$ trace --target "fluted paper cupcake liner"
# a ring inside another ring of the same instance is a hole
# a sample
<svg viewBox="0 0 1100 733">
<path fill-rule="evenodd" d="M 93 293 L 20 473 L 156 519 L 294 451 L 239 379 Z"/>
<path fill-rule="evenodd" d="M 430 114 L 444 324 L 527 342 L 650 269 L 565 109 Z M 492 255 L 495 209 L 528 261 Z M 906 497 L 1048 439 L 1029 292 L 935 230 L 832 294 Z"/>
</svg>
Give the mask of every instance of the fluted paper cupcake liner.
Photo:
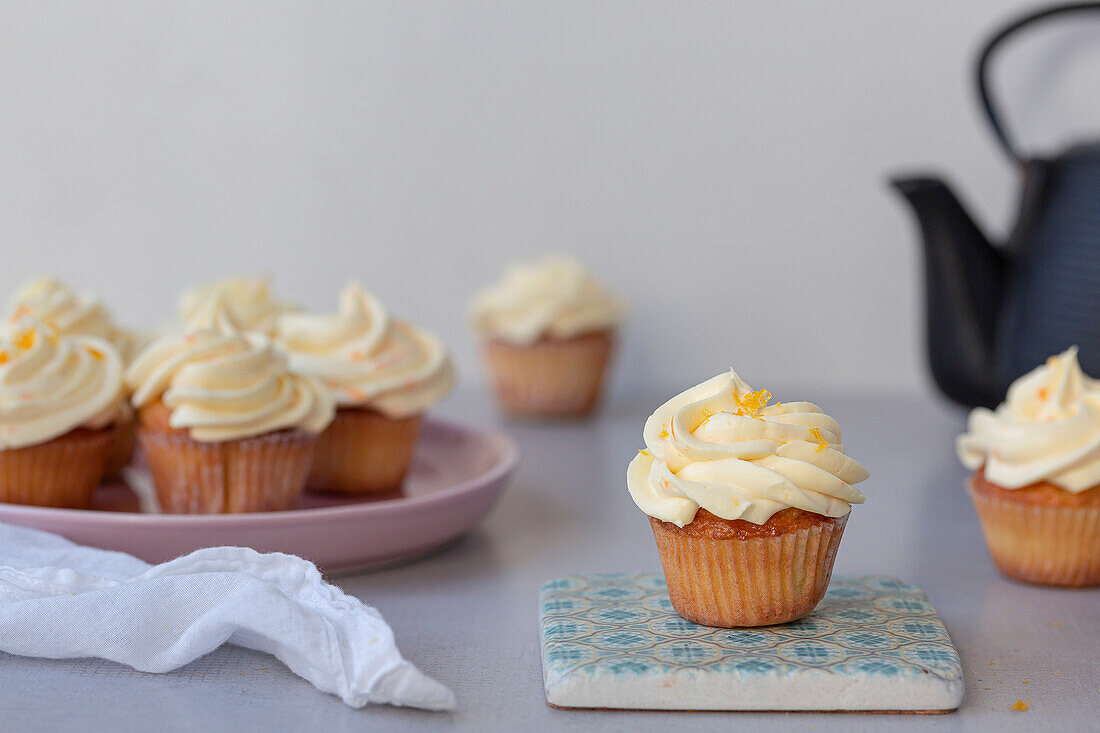
<svg viewBox="0 0 1100 733">
<path fill-rule="evenodd" d="M 519 346 L 491 340 L 485 344 L 485 353 L 498 400 L 507 411 L 517 415 L 555 417 L 579 417 L 589 414 L 598 402 L 613 348 L 614 339 L 610 330 L 564 340 L 544 340 L 528 346 Z"/>
<path fill-rule="evenodd" d="M 317 436 L 301 431 L 282 431 L 255 437 L 219 442 L 199 442 L 184 433 L 156 431 L 142 428 L 137 435 L 153 478 L 162 510 L 167 513 L 237 513 L 292 509 L 299 503 L 308 473 Z"/>
<path fill-rule="evenodd" d="M 369 410 L 340 408 L 334 419 L 321 435 L 316 446 L 308 486 L 314 490 L 340 493 L 369 495 L 391 492 L 400 488 L 410 464 L 421 421 L 420 416 L 401 419 L 391 419 Z"/>
<path fill-rule="evenodd" d="M 1100 506 L 1051 506 L 1021 502 L 977 492 L 969 482 L 966 487 L 976 509 L 991 558 L 1002 573 L 1014 579 L 1037 584 L 1073 587 L 1100 586 Z"/>
<path fill-rule="evenodd" d="M 687 620 L 704 625 L 729 628 L 761 626 L 785 623 L 809 614 L 825 594 L 847 518 L 843 517 L 832 522 L 777 535 L 742 539 L 714 539 L 678 531 L 675 526 L 650 518 L 664 570 L 670 600 L 675 610 Z"/>
<path fill-rule="evenodd" d="M 90 504 L 95 488 L 103 476 L 115 437 L 115 427 L 94 430 L 78 429 L 38 445 L 0 450 L 0 498 L 1 502 L 68 508 L 87 508 Z"/>
</svg>

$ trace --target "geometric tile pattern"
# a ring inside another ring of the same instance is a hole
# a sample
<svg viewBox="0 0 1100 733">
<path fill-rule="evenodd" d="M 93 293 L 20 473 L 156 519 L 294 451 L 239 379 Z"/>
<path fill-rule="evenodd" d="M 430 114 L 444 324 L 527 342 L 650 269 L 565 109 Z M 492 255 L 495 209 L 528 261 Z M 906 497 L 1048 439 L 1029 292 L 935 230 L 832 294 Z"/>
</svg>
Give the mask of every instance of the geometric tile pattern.
<svg viewBox="0 0 1100 733">
<path fill-rule="evenodd" d="M 944 711 L 956 708 L 962 698 L 962 668 L 945 627 L 923 591 L 894 578 L 880 576 L 834 577 L 824 599 L 810 616 L 783 626 L 722 630 L 698 625 L 677 616 L 669 601 L 663 576 L 651 574 L 603 574 L 563 577 L 544 584 L 540 597 L 543 668 L 548 702 L 557 706 L 646 709 L 886 710 Z"/>
</svg>

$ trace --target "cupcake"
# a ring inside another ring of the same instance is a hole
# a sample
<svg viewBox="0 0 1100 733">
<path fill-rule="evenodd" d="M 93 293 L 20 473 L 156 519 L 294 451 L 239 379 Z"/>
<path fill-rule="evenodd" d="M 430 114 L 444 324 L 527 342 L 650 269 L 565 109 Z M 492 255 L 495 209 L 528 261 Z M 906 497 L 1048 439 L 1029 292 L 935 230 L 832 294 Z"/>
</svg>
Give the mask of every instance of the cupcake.
<svg viewBox="0 0 1100 733">
<path fill-rule="evenodd" d="M 138 335 L 117 325 L 106 307 L 95 295 L 85 292 L 78 292 L 55 278 L 39 277 L 27 282 L 9 299 L 7 321 L 13 322 L 25 316 L 30 316 L 49 326 L 57 336 L 80 335 L 91 336 L 107 341 L 113 345 L 125 363 L 132 358 L 140 344 Z"/>
<path fill-rule="evenodd" d="M 297 310 L 296 306 L 276 300 L 271 293 L 268 278 L 233 277 L 201 285 L 187 290 L 180 296 L 178 306 L 180 324 L 192 324 L 197 315 L 207 307 L 213 297 L 217 296 L 223 299 L 227 308 L 232 312 L 237 323 L 246 330 L 273 335 L 279 315 Z"/>
<path fill-rule="evenodd" d="M 12 323 L 28 315 L 46 324 L 59 336 L 74 335 L 92 336 L 106 341 L 113 345 L 125 364 L 135 355 L 140 346 L 141 339 L 137 333 L 118 326 L 103 303 L 94 294 L 76 291 L 55 278 L 39 277 L 26 282 L 9 301 L 6 321 Z M 127 403 L 123 402 L 123 407 L 114 432 L 115 437 L 107 469 L 107 475 L 117 474 L 130 460 L 136 441 L 136 429 Z"/>
<path fill-rule="evenodd" d="M 26 316 L 7 326 L 0 340 L 0 502 L 71 508 L 88 508 L 93 493 L 107 466 L 124 397 L 122 390 L 122 360 L 113 346 L 102 339 L 83 335 L 59 336 L 48 326 Z"/>
<path fill-rule="evenodd" d="M 454 373 L 447 350 L 436 337 L 409 323 L 393 319 L 383 305 L 359 284 L 352 282 L 341 292 L 338 312 L 325 314 L 288 313 L 279 318 L 276 340 L 287 354 L 292 370 L 315 377 L 328 388 L 337 406 L 335 418 L 319 439 L 308 484 L 311 489 L 352 494 L 378 494 L 398 490 L 408 469 L 423 413 L 442 398 L 453 386 Z"/>
<path fill-rule="evenodd" d="M 484 342 L 484 352 L 498 399 L 506 411 L 518 415 L 557 417 L 589 415 L 598 401 L 604 377 L 611 358 L 616 330 L 625 315 L 624 303 L 607 292 L 575 259 L 552 255 L 534 263 L 512 267 L 499 283 L 477 295 L 471 306 L 471 317 Z"/>
<path fill-rule="evenodd" d="M 673 607 L 684 619 L 704 625 L 730 628 L 785 623 L 809 614 L 824 595 L 852 503 L 862 503 L 865 496 L 852 486 L 868 477 L 865 467 L 845 455 L 838 423 L 810 402 L 767 404 L 771 396 L 766 390 L 752 391 L 733 371 L 713 378 L 670 399 L 647 420 L 643 433 L 646 446 L 630 463 L 627 475 L 628 489 L 637 506 L 649 515 Z"/>
<path fill-rule="evenodd" d="M 156 340 L 128 367 L 125 376 L 137 414 L 139 443 L 147 459 L 163 512 L 172 513 L 241 513 L 293 508 L 298 503 L 307 477 L 317 437 L 333 418 L 334 405 L 326 389 L 317 380 L 290 372 L 284 357 L 265 334 L 246 331 L 236 322 L 221 296 L 215 294 L 184 333 L 167 335 Z"/>
<path fill-rule="evenodd" d="M 1008 390 L 1006 401 L 993 411 L 979 407 L 970 414 L 967 432 L 957 439 L 957 452 L 962 463 L 974 473 L 968 485 L 992 559 L 1001 572 L 1014 579 L 1039 584 L 1076 587 L 1100 585 L 1100 383 L 1081 372 L 1075 346 L 1015 381 Z"/>
</svg>

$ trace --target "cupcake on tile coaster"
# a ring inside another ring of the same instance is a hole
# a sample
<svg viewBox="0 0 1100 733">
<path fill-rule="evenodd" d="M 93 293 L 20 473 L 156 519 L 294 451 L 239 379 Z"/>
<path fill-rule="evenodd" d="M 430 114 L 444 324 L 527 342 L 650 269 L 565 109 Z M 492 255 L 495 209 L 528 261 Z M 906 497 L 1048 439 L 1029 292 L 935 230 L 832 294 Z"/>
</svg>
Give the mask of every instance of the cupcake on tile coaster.
<svg viewBox="0 0 1100 733">
<path fill-rule="evenodd" d="M 637 506 L 648 514 L 664 569 L 670 599 L 677 612 L 689 621 L 715 627 L 747 627 L 785 623 L 809 614 L 824 595 L 852 503 L 863 503 L 864 495 L 852 486 L 868 477 L 867 469 L 846 455 L 838 423 L 808 401 L 770 404 L 767 390 L 754 391 L 733 371 L 717 376 L 670 399 L 648 419 L 643 430 L 646 447 L 630 463 L 627 476 L 628 489 Z"/>
<path fill-rule="evenodd" d="M 6 322 L 12 323 L 28 315 L 46 324 L 58 335 L 78 335 L 95 337 L 107 341 L 115 347 L 124 364 L 129 362 L 140 348 L 142 340 L 138 333 L 117 325 L 108 310 L 99 298 L 89 292 L 79 292 L 53 277 L 39 277 L 26 282 L 9 301 Z M 136 443 L 136 429 L 128 403 L 123 402 L 123 413 L 119 418 L 107 471 L 108 476 L 116 474 L 129 462 Z"/>
<path fill-rule="evenodd" d="M 993 561 L 1005 575 L 1023 581 L 1049 585 L 1079 587 L 1100 585 L 1100 381 L 1089 378 L 1080 369 L 1075 346 L 1015 381 L 1009 389 L 1006 401 L 994 411 L 979 407 L 970 414 L 968 431 L 957 440 L 958 455 L 965 466 L 975 472 L 968 486 Z"/>
<path fill-rule="evenodd" d="M 510 268 L 500 282 L 477 295 L 471 306 L 472 320 L 483 339 L 485 357 L 499 401 L 506 411 L 517 415 L 555 417 L 577 417 L 589 414 L 597 403 L 612 354 L 616 331 L 625 314 L 624 302 L 607 292 L 576 260 L 560 256 L 550 256 L 535 262 Z"/>
<path fill-rule="evenodd" d="M 298 503 L 308 474 L 318 436 L 332 420 L 335 408 L 327 390 L 317 380 L 291 372 L 285 358 L 266 335 L 243 330 L 220 295 L 214 294 L 184 333 L 167 335 L 155 341 L 130 365 L 125 376 L 137 412 L 139 442 L 147 458 L 162 509 L 169 513 L 233 513 L 290 509 Z"/>
<path fill-rule="evenodd" d="M 299 310 L 297 306 L 278 300 L 272 295 L 268 278 L 258 277 L 233 277 L 204 284 L 187 290 L 180 296 L 178 306 L 180 324 L 191 324 L 197 316 L 208 307 L 212 297 L 217 296 L 223 299 L 226 305 L 232 312 L 237 323 L 246 330 L 273 335 L 279 318 L 282 314 Z"/>
<path fill-rule="evenodd" d="M 338 311 L 326 314 L 286 313 L 278 321 L 277 338 L 295 371 L 314 376 L 329 389 L 337 405 L 336 418 L 320 437 L 309 481 L 310 489 L 351 494 L 383 494 L 399 489 L 407 471 L 423 414 L 451 390 L 455 374 L 446 348 L 435 336 L 412 324 L 393 318 L 379 300 L 354 281 L 341 292 Z"/>
<path fill-rule="evenodd" d="M 0 340 L 0 502 L 72 508 L 86 508 L 110 458 L 118 422 L 123 417 L 122 360 L 109 341 L 82 335 L 59 336 L 51 327 L 27 316 L 7 325 Z"/>
</svg>

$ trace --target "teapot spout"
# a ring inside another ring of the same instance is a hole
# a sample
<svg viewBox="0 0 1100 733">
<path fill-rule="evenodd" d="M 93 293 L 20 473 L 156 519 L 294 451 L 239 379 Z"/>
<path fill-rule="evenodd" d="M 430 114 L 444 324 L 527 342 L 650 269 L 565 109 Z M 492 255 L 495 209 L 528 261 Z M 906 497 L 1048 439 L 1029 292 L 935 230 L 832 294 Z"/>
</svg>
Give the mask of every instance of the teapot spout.
<svg viewBox="0 0 1100 733">
<path fill-rule="evenodd" d="M 933 378 L 944 394 L 954 401 L 966 406 L 994 406 L 1003 399 L 1005 387 L 998 378 L 994 363 L 998 321 L 1004 292 L 1007 265 L 1004 255 L 991 245 L 951 189 L 941 179 L 930 177 L 894 178 L 890 183 L 910 204 L 919 223 L 923 239 L 927 320 L 927 347 Z"/>
</svg>

